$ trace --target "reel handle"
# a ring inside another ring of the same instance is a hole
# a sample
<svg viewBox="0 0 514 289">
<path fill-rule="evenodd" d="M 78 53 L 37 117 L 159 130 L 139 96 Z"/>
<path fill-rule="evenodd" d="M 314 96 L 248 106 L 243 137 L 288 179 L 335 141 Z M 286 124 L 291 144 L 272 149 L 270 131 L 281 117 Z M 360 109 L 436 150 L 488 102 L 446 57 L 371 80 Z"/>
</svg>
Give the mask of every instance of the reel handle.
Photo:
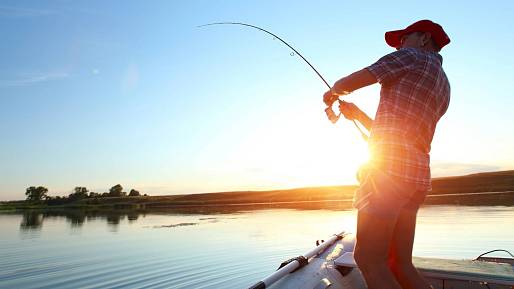
<svg viewBox="0 0 514 289">
<path fill-rule="evenodd" d="M 326 107 L 325 112 L 329 120 L 334 124 L 338 121 L 341 115 L 341 111 L 340 113 L 336 115 L 337 114 L 333 111 L 332 106 L 335 101 L 338 101 L 340 105 L 341 104 L 346 102 L 345 101 L 338 98 L 332 102 L 332 105 Z"/>
<path fill-rule="evenodd" d="M 325 110 L 325 112 L 329 120 L 334 124 L 338 121 L 341 115 L 341 113 L 340 112 L 337 116 L 330 105 Z"/>
</svg>

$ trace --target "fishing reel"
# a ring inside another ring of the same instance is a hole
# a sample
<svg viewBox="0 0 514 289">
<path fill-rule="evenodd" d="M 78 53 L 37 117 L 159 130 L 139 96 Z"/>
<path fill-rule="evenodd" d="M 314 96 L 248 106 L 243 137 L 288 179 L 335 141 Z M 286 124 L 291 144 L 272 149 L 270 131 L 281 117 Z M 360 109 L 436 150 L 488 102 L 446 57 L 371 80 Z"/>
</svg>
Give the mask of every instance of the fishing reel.
<svg viewBox="0 0 514 289">
<path fill-rule="evenodd" d="M 332 108 L 332 104 L 325 109 L 325 113 L 326 113 L 328 119 L 334 124 L 338 121 L 341 115 L 341 111 L 339 114 L 336 114 Z M 342 101 L 338 99 L 337 100 L 340 104 L 344 101 Z"/>
<path fill-rule="evenodd" d="M 329 100 L 330 105 L 325 109 L 325 112 L 329 120 L 334 124 L 338 121 L 342 113 L 336 114 L 332 108 L 333 105 L 337 100 L 339 104 L 340 105 L 346 102 L 340 99 L 339 98 L 340 95 L 347 95 L 351 93 L 348 91 L 343 91 L 339 93 L 336 94 L 333 90 L 333 88 L 330 88 L 331 94 Z"/>
<path fill-rule="evenodd" d="M 342 113 L 336 114 L 332 108 L 333 104 L 332 102 L 332 105 L 328 106 L 325 110 L 327 117 L 334 125 L 340 118 Z M 359 127 L 354 119 L 351 120 L 360 133 L 363 140 L 367 142 L 369 137 L 365 134 L 361 128 Z M 338 99 L 337 100 L 339 104 L 340 105 L 344 103 L 345 103 L 345 101 Z"/>
</svg>

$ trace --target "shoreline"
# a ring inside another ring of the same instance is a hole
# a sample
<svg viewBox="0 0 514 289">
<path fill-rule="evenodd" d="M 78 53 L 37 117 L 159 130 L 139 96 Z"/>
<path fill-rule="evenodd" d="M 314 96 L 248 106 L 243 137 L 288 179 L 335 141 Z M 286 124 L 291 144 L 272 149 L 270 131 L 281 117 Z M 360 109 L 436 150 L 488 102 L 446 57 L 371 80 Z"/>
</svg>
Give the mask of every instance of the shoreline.
<svg viewBox="0 0 514 289">
<path fill-rule="evenodd" d="M 333 203 L 347 203 L 351 205 L 353 194 L 357 186 L 325 186 L 290 189 L 262 191 L 244 191 L 222 192 L 182 195 L 150 196 L 87 198 L 59 205 L 49 205 L 44 202 L 14 201 L 0 202 L 0 212 L 11 211 L 38 210 L 150 210 L 168 208 L 207 207 L 224 206 L 272 206 L 307 205 L 311 204 L 326 205 Z M 438 178 L 432 180 L 432 191 L 428 193 L 424 205 L 438 204 L 461 205 L 495 205 L 514 206 L 514 170 L 482 173 L 461 176 Z"/>
</svg>

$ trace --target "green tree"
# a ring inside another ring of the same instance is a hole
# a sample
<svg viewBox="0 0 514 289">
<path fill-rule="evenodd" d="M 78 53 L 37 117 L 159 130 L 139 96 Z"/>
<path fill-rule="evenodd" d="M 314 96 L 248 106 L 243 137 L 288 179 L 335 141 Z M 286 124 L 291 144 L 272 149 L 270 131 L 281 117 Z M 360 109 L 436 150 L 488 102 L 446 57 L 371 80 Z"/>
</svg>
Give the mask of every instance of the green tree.
<svg viewBox="0 0 514 289">
<path fill-rule="evenodd" d="M 110 188 L 109 192 L 109 196 L 114 197 L 119 197 L 123 195 L 123 187 L 119 184 L 116 185 Z"/>
<path fill-rule="evenodd" d="M 38 187 L 32 186 L 28 188 L 27 188 L 25 193 L 26 197 L 27 195 L 26 200 L 33 201 L 40 201 L 43 199 L 45 199 L 48 192 L 48 190 L 46 187 L 40 186 Z"/>
<path fill-rule="evenodd" d="M 140 192 L 134 189 L 130 189 L 132 190 L 130 191 L 128 196 L 141 196 Z"/>
<path fill-rule="evenodd" d="M 76 187 L 74 188 L 74 192 L 75 194 L 79 194 L 88 195 L 86 194 L 90 191 L 85 187 Z"/>
<path fill-rule="evenodd" d="M 89 192 L 86 187 L 75 187 L 74 190 L 74 192 L 68 196 L 70 200 L 79 200 L 84 199 L 88 197 L 88 192 Z"/>
<path fill-rule="evenodd" d="M 90 192 L 89 194 L 89 198 L 96 198 L 101 196 L 101 194 L 99 193 L 94 192 Z"/>
</svg>

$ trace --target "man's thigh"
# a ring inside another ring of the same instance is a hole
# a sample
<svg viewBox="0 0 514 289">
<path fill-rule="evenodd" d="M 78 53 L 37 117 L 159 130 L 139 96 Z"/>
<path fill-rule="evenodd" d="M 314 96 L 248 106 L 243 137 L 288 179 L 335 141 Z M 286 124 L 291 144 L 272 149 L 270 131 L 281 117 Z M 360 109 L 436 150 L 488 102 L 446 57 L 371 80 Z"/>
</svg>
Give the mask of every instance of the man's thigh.
<svg viewBox="0 0 514 289">
<path fill-rule="evenodd" d="M 413 200 L 417 200 L 415 193 L 415 188 L 413 184 L 408 184 L 383 172 L 378 169 L 368 169 L 367 174 L 355 194 L 354 199 L 354 207 L 361 212 L 366 212 L 382 218 L 396 219 L 401 210 L 405 207 L 414 207 L 418 204 Z"/>
<path fill-rule="evenodd" d="M 403 209 L 398 216 L 398 218 L 394 230 L 391 246 L 390 255 L 391 261 L 395 261 L 399 263 L 410 263 L 412 258 L 412 252 L 415 233 L 416 224 L 417 210 Z"/>
<path fill-rule="evenodd" d="M 390 247 L 396 223 L 396 218 L 383 218 L 377 215 L 368 213 L 364 210 L 359 210 L 357 222 L 357 241 L 355 250 L 359 257 L 366 257 L 364 258 L 380 261 L 387 261 Z"/>
</svg>

